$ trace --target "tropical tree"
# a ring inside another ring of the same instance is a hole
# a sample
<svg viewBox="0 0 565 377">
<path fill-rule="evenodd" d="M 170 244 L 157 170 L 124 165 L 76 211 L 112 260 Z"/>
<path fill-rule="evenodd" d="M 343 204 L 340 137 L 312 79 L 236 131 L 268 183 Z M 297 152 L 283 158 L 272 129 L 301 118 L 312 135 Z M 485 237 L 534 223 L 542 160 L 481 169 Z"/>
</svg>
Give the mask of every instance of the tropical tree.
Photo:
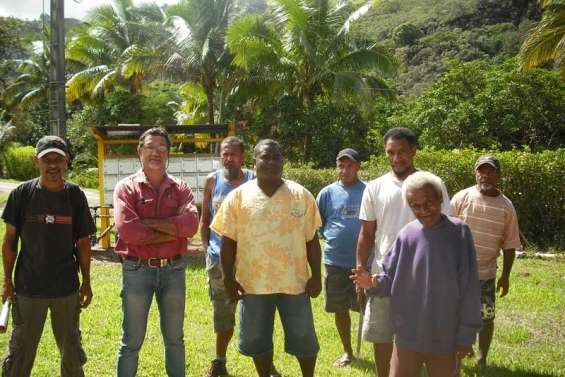
<svg viewBox="0 0 565 377">
<path fill-rule="evenodd" d="M 521 48 L 518 56 L 519 60 L 519 68 L 522 72 L 526 72 L 535 67 L 547 62 L 554 60 L 560 68 L 561 78 L 565 79 L 565 0 L 540 0 L 540 5 L 543 10 L 542 20 L 532 29 L 530 34 L 524 42 Z"/>
<path fill-rule="evenodd" d="M 172 5 L 166 8 L 167 19 L 166 23 L 174 39 L 175 47 L 174 51 L 168 58 L 166 62 L 166 68 L 170 75 L 183 82 L 192 82 L 201 86 L 206 96 L 207 108 L 207 120 L 209 124 L 215 123 L 215 116 L 216 102 L 223 104 L 224 98 L 215 99 L 219 82 L 219 78 L 225 70 L 229 70 L 231 58 L 226 47 L 226 33 L 232 9 L 232 0 L 181 0 L 178 4 Z"/>
<path fill-rule="evenodd" d="M 17 66 L 16 70 L 19 74 L 6 88 L 3 94 L 3 98 L 9 108 L 16 108 L 20 110 L 27 110 L 43 104 L 47 103 L 49 84 L 49 66 L 48 51 L 41 47 L 41 44 L 36 44 L 37 48 L 32 53 L 29 59 L 14 59 L 13 61 Z"/>
<path fill-rule="evenodd" d="M 98 97 L 117 86 L 123 87 L 134 93 L 144 93 L 146 80 L 154 72 L 161 55 L 160 51 L 167 42 L 168 37 L 163 26 L 164 14 L 156 4 L 144 4 L 138 7 L 134 7 L 132 0 L 113 0 L 111 5 L 99 6 L 90 12 L 85 23 L 72 32 L 67 45 L 67 58 L 77 71 L 67 82 L 67 96 L 70 101 L 80 99 L 84 101 Z"/>
<path fill-rule="evenodd" d="M 392 96 L 393 90 L 387 85 L 386 78 L 394 74 L 398 66 L 398 61 L 388 50 L 368 40 L 354 37 L 351 32 L 351 24 L 370 9 L 371 3 L 366 4 L 357 9 L 347 2 L 334 3 L 328 0 L 275 0 L 276 6 L 268 17 L 250 16 L 236 21 L 230 28 L 228 34 L 228 45 L 234 56 L 233 64 L 247 72 L 250 80 L 241 84 L 241 90 L 251 84 L 253 91 L 248 91 L 251 98 L 259 99 L 267 93 L 276 93 L 298 97 L 308 110 L 313 110 L 316 99 L 320 96 L 334 100 L 337 104 L 351 101 L 362 104 L 369 104 L 371 99 L 378 95 Z M 304 150 L 307 159 L 311 139 L 315 133 L 313 124 L 309 123 L 305 126 Z"/>
</svg>

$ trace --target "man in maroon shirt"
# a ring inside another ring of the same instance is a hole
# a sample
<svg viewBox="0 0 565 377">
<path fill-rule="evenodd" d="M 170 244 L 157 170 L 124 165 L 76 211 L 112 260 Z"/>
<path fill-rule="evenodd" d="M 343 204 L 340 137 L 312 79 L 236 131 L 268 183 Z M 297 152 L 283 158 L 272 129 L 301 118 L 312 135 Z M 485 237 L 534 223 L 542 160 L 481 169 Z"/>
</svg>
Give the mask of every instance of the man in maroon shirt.
<svg viewBox="0 0 565 377">
<path fill-rule="evenodd" d="M 187 240 L 197 232 L 198 216 L 191 189 L 185 182 L 169 176 L 166 172 L 170 140 L 165 130 L 158 128 L 146 130 L 140 137 L 137 149 L 142 166 L 141 170 L 122 180 L 116 186 L 114 192 L 114 215 L 119 238 L 114 251 L 123 258 L 123 284 L 121 293 L 123 313 L 123 333 L 118 356 L 117 377 L 132 377 L 137 374 L 138 354 L 144 340 L 148 314 L 154 294 L 158 305 L 165 348 L 165 364 L 168 377 L 185 377 L 185 353 L 183 327 L 185 300 L 185 264 L 184 255 L 187 250 Z"/>
</svg>

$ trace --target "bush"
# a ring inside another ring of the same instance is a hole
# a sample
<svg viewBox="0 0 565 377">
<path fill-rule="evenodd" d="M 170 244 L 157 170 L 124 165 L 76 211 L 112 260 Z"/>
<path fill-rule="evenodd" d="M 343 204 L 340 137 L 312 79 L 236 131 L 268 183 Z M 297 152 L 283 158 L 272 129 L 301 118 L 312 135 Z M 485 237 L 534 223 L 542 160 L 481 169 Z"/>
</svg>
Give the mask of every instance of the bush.
<svg viewBox="0 0 565 377">
<path fill-rule="evenodd" d="M 28 180 L 38 176 L 39 174 L 37 167 L 34 163 L 33 158 L 35 155 L 35 148 L 31 146 L 21 146 L 17 144 L 14 144 L 9 147 L 3 155 L 3 164 L 6 170 L 6 177 L 9 178 L 19 180 Z"/>
<path fill-rule="evenodd" d="M 504 194 L 512 200 L 518 214 L 521 231 L 529 243 L 541 248 L 553 247 L 561 249 L 565 248 L 565 196 L 562 187 L 565 168 L 565 148 L 552 151 L 546 151 L 539 153 L 516 151 L 495 152 L 501 163 L 502 176 L 499 185 Z M 471 149 L 450 151 L 440 150 L 424 150 L 418 151 L 415 164 L 419 169 L 431 171 L 441 177 L 446 183 L 450 196 L 461 190 L 474 184 L 474 176 L 473 169 L 476 159 L 485 152 Z M 307 188 L 315 195 L 325 186 L 336 180 L 335 169 L 314 169 L 306 167 L 292 167 L 285 168 L 285 176 L 289 179 L 299 182 Z M 381 175 L 390 169 L 384 156 L 373 157 L 362 165 L 361 178 L 368 181 Z"/>
<path fill-rule="evenodd" d="M 85 170 L 80 169 L 74 170 L 69 173 L 69 180 L 74 183 L 78 185 L 82 188 L 87 188 L 98 189 L 98 168 L 90 168 Z"/>
<path fill-rule="evenodd" d="M 565 85 L 560 79 L 558 73 L 536 68 L 526 75 L 518 73 L 514 59 L 503 64 L 494 65 L 487 61 L 475 61 L 467 63 L 453 62 L 448 71 L 427 90 L 405 109 L 398 112 L 387 121 L 392 125 L 409 127 L 419 134 L 421 144 L 429 147 L 450 148 L 480 148 L 506 150 L 527 146 L 536 151 L 560 148 L 565 145 Z"/>
</svg>

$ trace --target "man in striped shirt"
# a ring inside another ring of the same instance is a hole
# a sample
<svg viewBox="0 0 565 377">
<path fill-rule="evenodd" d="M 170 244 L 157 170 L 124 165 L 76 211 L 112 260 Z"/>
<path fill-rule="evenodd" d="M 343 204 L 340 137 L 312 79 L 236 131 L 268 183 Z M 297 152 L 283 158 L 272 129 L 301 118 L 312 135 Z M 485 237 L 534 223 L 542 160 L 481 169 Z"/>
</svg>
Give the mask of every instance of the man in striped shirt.
<svg viewBox="0 0 565 377">
<path fill-rule="evenodd" d="M 500 162 L 493 156 L 487 155 L 479 158 L 475 165 L 475 171 L 476 185 L 458 192 L 452 199 L 451 203 L 453 214 L 467 223 L 471 229 L 475 246 L 481 284 L 481 311 L 483 322 L 483 327 L 479 335 L 479 348 L 477 364 L 480 371 L 485 369 L 487 356 L 494 330 L 495 304 L 495 291 L 501 291 L 500 297 L 504 297 L 509 291 L 509 277 L 515 257 L 515 250 L 521 248 L 517 216 L 513 204 L 497 187 L 497 183 L 500 177 Z M 503 266 L 501 275 L 495 284 L 498 257 L 502 248 L 503 254 Z"/>
</svg>

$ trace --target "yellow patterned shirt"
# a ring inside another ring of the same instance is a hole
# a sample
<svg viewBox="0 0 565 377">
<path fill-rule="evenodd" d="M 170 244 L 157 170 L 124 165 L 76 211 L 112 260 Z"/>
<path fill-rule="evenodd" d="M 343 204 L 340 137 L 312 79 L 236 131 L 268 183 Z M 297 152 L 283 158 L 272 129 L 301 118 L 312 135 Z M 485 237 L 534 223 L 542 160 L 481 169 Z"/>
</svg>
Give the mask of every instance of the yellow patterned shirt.
<svg viewBox="0 0 565 377">
<path fill-rule="evenodd" d="M 266 294 L 281 293 L 294 295 L 303 293 L 309 276 L 306 243 L 313 239 L 321 221 L 315 200 L 311 193 L 299 184 L 286 180 L 270 198 L 259 188 L 256 178 L 238 187 L 227 196 L 214 218 L 210 228 L 223 237 L 227 237 L 237 242 L 237 251 L 235 263 L 236 279 L 248 294 Z"/>
</svg>

